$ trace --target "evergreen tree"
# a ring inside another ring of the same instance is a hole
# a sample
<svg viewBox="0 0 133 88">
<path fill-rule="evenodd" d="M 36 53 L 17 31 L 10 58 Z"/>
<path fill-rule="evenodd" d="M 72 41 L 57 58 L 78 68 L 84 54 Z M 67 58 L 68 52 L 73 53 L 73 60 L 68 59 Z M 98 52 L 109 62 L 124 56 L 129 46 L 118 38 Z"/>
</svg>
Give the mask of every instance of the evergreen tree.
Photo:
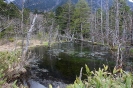
<svg viewBox="0 0 133 88">
<path fill-rule="evenodd" d="M 72 0 L 68 0 L 68 2 L 62 6 L 57 8 L 56 13 L 56 20 L 60 27 L 62 33 L 64 34 L 64 33 L 68 36 L 70 36 L 71 32 L 72 24 L 73 26 L 72 19 L 73 11 L 74 7 L 71 1 Z"/>
<path fill-rule="evenodd" d="M 73 18 L 74 25 L 77 33 L 80 33 L 80 38 L 83 39 L 83 35 L 88 32 L 89 24 L 88 20 L 89 18 L 90 13 L 89 12 L 89 7 L 87 2 L 85 1 L 87 0 L 79 0 L 75 7 Z"/>
</svg>

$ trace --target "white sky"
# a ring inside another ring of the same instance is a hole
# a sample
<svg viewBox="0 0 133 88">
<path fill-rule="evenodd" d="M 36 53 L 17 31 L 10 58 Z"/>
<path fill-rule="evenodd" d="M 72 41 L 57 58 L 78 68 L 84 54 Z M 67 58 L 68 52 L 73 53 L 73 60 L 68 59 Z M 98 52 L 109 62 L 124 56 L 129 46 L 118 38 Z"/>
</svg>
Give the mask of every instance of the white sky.
<svg viewBox="0 0 133 88">
<path fill-rule="evenodd" d="M 15 0 L 5 0 L 9 3 Z"/>
<path fill-rule="evenodd" d="M 129 0 L 129 1 L 133 3 L 133 0 Z"/>
</svg>

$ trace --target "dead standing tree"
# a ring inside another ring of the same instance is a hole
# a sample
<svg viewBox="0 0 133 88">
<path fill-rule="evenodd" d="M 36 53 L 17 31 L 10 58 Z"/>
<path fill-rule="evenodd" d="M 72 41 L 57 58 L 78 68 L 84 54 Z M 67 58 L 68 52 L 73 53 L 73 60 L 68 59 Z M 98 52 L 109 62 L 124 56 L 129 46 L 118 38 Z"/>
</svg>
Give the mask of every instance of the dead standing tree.
<svg viewBox="0 0 133 88">
<path fill-rule="evenodd" d="M 131 45 L 133 45 L 133 12 L 132 14 L 132 24 L 131 35 Z"/>
<path fill-rule="evenodd" d="M 37 14 L 35 15 L 30 28 L 27 33 L 26 43 L 24 53 L 26 53 L 28 49 L 29 44 L 29 40 L 31 36 L 32 31 L 35 24 L 36 18 L 37 18 Z"/>
</svg>

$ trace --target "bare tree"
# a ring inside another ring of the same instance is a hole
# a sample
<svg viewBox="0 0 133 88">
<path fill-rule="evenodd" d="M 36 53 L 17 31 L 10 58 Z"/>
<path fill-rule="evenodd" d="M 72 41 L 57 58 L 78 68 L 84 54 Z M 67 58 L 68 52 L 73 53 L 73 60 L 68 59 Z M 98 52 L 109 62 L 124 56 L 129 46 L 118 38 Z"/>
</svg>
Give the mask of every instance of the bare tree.
<svg viewBox="0 0 133 88">
<path fill-rule="evenodd" d="M 52 23 L 49 30 L 49 37 L 48 42 L 48 46 L 51 47 L 51 43 L 52 39 L 51 41 L 52 37 L 52 33 L 54 22 L 53 17 L 51 21 L 52 21 Z"/>
<path fill-rule="evenodd" d="M 104 1 L 101 0 L 101 36 L 102 34 L 101 39 L 103 46 L 104 44 L 104 40 L 103 27 L 103 3 L 102 2 Z"/>
<path fill-rule="evenodd" d="M 91 40 L 94 44 L 95 39 L 94 41 L 94 36 L 93 23 L 94 18 L 93 15 L 93 9 L 92 11 L 93 7 L 92 8 L 93 4 L 92 6 L 92 0 L 91 1 L 91 10 L 90 21 L 90 25 L 91 23 L 90 28 L 91 33 L 90 34 L 91 36 Z"/>
<path fill-rule="evenodd" d="M 23 29 L 24 25 L 23 27 L 24 17 L 24 0 L 22 0 L 22 4 L 21 13 L 21 29 L 22 33 L 21 31 L 22 35 L 22 54 L 21 55 L 25 54 L 24 53 L 24 27 Z"/>
<path fill-rule="evenodd" d="M 29 40 L 31 36 L 32 30 L 33 32 L 33 27 L 34 27 L 37 16 L 37 14 L 35 15 L 30 28 L 27 33 L 26 43 L 24 53 L 26 53 L 28 49 L 29 44 Z"/>
<path fill-rule="evenodd" d="M 109 30 L 110 32 L 109 27 L 109 7 L 108 3 L 109 5 L 109 0 L 106 0 L 106 27 L 105 25 L 106 32 L 106 43 L 109 44 Z"/>
</svg>

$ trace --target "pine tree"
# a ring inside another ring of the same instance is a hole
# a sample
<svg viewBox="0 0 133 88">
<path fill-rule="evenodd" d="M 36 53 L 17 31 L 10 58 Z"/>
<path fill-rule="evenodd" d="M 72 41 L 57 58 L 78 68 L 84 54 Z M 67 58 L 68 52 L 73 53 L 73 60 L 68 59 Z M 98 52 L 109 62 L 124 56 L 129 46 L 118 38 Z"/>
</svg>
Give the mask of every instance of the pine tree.
<svg viewBox="0 0 133 88">
<path fill-rule="evenodd" d="M 89 24 L 88 21 L 90 13 L 88 12 L 90 12 L 89 9 L 88 2 L 87 4 L 86 0 L 79 0 L 78 3 L 77 3 L 74 11 L 73 20 L 75 27 L 77 33 L 79 34 L 80 32 L 80 39 L 84 40 L 83 39 L 83 36 L 85 32 L 86 34 L 89 28 Z M 77 37 L 79 37 L 78 35 Z"/>
</svg>

